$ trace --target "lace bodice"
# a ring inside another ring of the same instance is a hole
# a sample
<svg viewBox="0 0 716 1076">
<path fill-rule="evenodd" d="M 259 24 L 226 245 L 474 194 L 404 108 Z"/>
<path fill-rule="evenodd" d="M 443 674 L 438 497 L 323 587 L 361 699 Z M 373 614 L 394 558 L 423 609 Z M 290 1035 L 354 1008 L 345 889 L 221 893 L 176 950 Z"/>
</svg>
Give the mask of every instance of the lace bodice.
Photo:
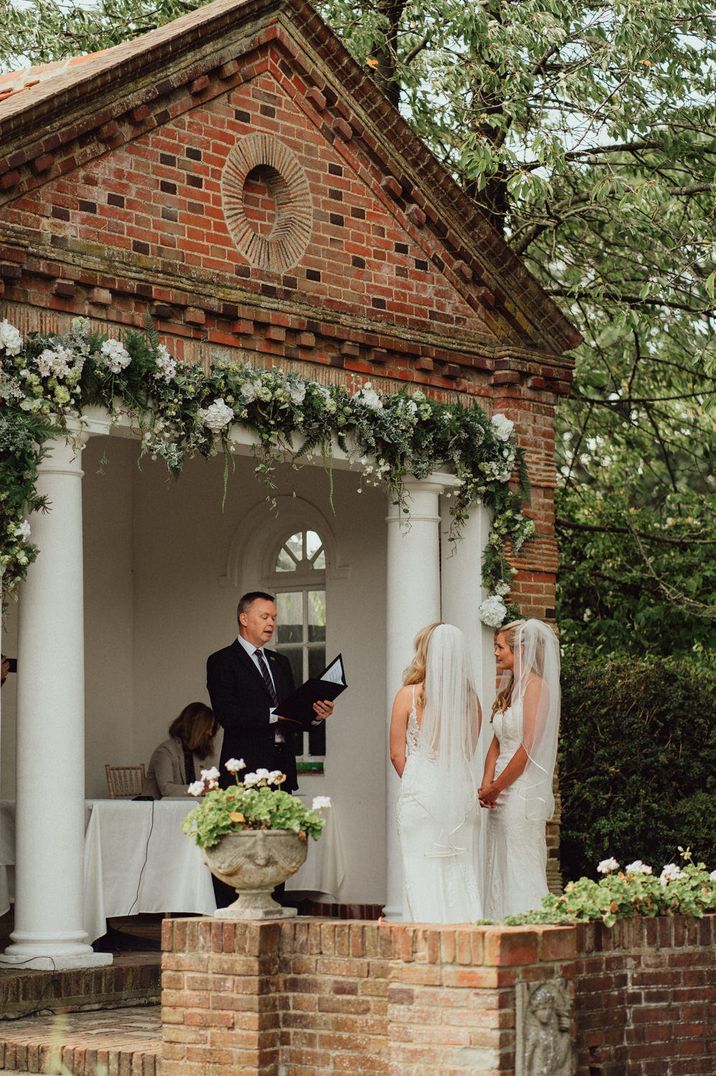
<svg viewBox="0 0 716 1076">
<path fill-rule="evenodd" d="M 493 718 L 493 731 L 499 742 L 500 751 L 496 766 L 495 776 L 499 775 L 521 745 L 523 731 L 521 713 L 518 708 L 509 707 L 505 710 L 496 712 Z"/>
<path fill-rule="evenodd" d="M 412 704 L 408 720 L 406 731 L 406 754 L 409 756 L 417 752 L 419 744 L 420 727 L 417 721 L 417 716 L 415 696 L 415 689 L 413 686 L 412 693 Z"/>
</svg>

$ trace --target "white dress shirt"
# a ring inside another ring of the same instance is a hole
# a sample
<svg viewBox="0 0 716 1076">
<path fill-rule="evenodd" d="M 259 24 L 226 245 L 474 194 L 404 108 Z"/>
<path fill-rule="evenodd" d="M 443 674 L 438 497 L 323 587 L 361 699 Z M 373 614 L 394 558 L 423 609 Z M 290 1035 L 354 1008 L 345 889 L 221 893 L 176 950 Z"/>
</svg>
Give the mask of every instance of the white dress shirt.
<svg viewBox="0 0 716 1076">
<path fill-rule="evenodd" d="M 261 647 L 257 648 L 251 643 L 239 634 L 237 640 L 246 652 L 252 659 L 263 679 L 263 674 L 262 669 L 256 654 L 257 649 L 261 651 L 264 657 L 265 665 L 268 671 L 275 690 L 276 687 L 274 678 L 271 670 L 270 663 Z M 275 711 L 275 707 L 271 707 L 269 719 L 270 723 L 278 723 L 278 716 Z"/>
</svg>

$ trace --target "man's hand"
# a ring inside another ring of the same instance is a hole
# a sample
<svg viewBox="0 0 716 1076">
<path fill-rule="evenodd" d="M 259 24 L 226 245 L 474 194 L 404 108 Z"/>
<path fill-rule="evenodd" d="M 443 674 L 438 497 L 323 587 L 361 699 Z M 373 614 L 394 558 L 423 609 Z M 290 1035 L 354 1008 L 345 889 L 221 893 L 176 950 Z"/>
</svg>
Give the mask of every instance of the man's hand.
<svg viewBox="0 0 716 1076">
<path fill-rule="evenodd" d="M 333 713 L 334 707 L 333 701 L 327 700 L 314 702 L 313 709 L 317 720 L 325 720 Z"/>
</svg>

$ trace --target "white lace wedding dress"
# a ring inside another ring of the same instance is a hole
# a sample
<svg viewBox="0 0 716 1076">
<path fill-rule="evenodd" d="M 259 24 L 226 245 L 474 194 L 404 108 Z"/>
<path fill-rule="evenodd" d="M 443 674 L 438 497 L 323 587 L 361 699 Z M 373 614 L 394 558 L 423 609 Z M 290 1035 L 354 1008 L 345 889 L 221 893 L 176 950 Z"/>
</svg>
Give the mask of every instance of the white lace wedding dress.
<svg viewBox="0 0 716 1076">
<path fill-rule="evenodd" d="M 546 870 L 547 856 L 544 821 L 531 821 L 526 816 L 527 784 L 531 778 L 525 772 L 499 795 L 496 807 L 482 812 L 486 833 L 485 848 L 486 864 L 485 868 L 484 917 L 495 920 L 540 907 L 542 899 L 547 893 Z M 502 712 L 496 712 L 493 719 L 493 728 L 500 745 L 500 751 L 495 770 L 495 778 L 499 775 L 522 744 L 522 716 L 511 707 Z"/>
<path fill-rule="evenodd" d="M 465 923 L 481 918 L 482 910 L 477 878 L 476 863 L 478 808 L 474 783 L 467 767 L 460 788 L 451 787 L 450 796 L 456 795 L 461 821 L 457 826 L 444 823 L 445 807 L 448 797 L 444 777 L 433 759 L 420 751 L 420 733 L 414 696 L 406 734 L 407 757 L 397 807 L 397 816 L 404 874 L 403 919 L 410 922 Z"/>
</svg>

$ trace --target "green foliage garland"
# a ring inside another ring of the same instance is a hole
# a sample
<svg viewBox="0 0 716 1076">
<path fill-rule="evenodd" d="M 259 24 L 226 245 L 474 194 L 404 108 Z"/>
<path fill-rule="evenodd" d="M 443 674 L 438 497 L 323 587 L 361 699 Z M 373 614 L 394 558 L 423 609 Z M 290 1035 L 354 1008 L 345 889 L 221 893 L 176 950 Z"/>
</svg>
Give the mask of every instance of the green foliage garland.
<svg viewBox="0 0 716 1076">
<path fill-rule="evenodd" d="M 342 385 L 327 387 L 294 373 L 223 362 L 215 363 L 209 371 L 173 359 L 150 324 L 145 332 L 131 332 L 123 342 L 92 333 L 86 320 L 76 318 L 68 335 L 29 335 L 25 341 L 8 321 L 0 322 L 0 446 L 9 446 L 0 469 L 0 567 L 5 595 L 11 592 L 37 554 L 24 513 L 44 507 L 36 492 L 37 473 L 46 439 L 82 421 L 83 408 L 100 405 L 116 418 L 127 413 L 140 430 L 142 452 L 163 459 L 173 476 L 179 475 L 186 458 L 232 452 L 231 425 L 240 424 L 258 436 L 256 471 L 270 484 L 273 468 L 288 457 L 298 462 L 319 453 L 328 460 L 334 440 L 361 470 L 361 485 L 385 485 L 405 511 L 403 481 L 408 474 L 424 479 L 439 465 L 452 469 L 461 483 L 450 496 L 454 538 L 478 497 L 493 512 L 493 525 L 483 559 L 483 579 L 490 595 L 481 614 L 486 623 L 497 626 L 517 611 L 505 601 L 513 572 L 506 557 L 507 542 L 515 553 L 534 532 L 534 522 L 522 512 L 526 489 L 523 454 L 514 441 L 513 424 L 501 414 L 489 419 L 481 407 L 439 402 L 419 391 L 379 394 L 366 382 L 352 394 Z M 520 489 L 511 488 L 508 481 L 516 470 Z"/>
</svg>

